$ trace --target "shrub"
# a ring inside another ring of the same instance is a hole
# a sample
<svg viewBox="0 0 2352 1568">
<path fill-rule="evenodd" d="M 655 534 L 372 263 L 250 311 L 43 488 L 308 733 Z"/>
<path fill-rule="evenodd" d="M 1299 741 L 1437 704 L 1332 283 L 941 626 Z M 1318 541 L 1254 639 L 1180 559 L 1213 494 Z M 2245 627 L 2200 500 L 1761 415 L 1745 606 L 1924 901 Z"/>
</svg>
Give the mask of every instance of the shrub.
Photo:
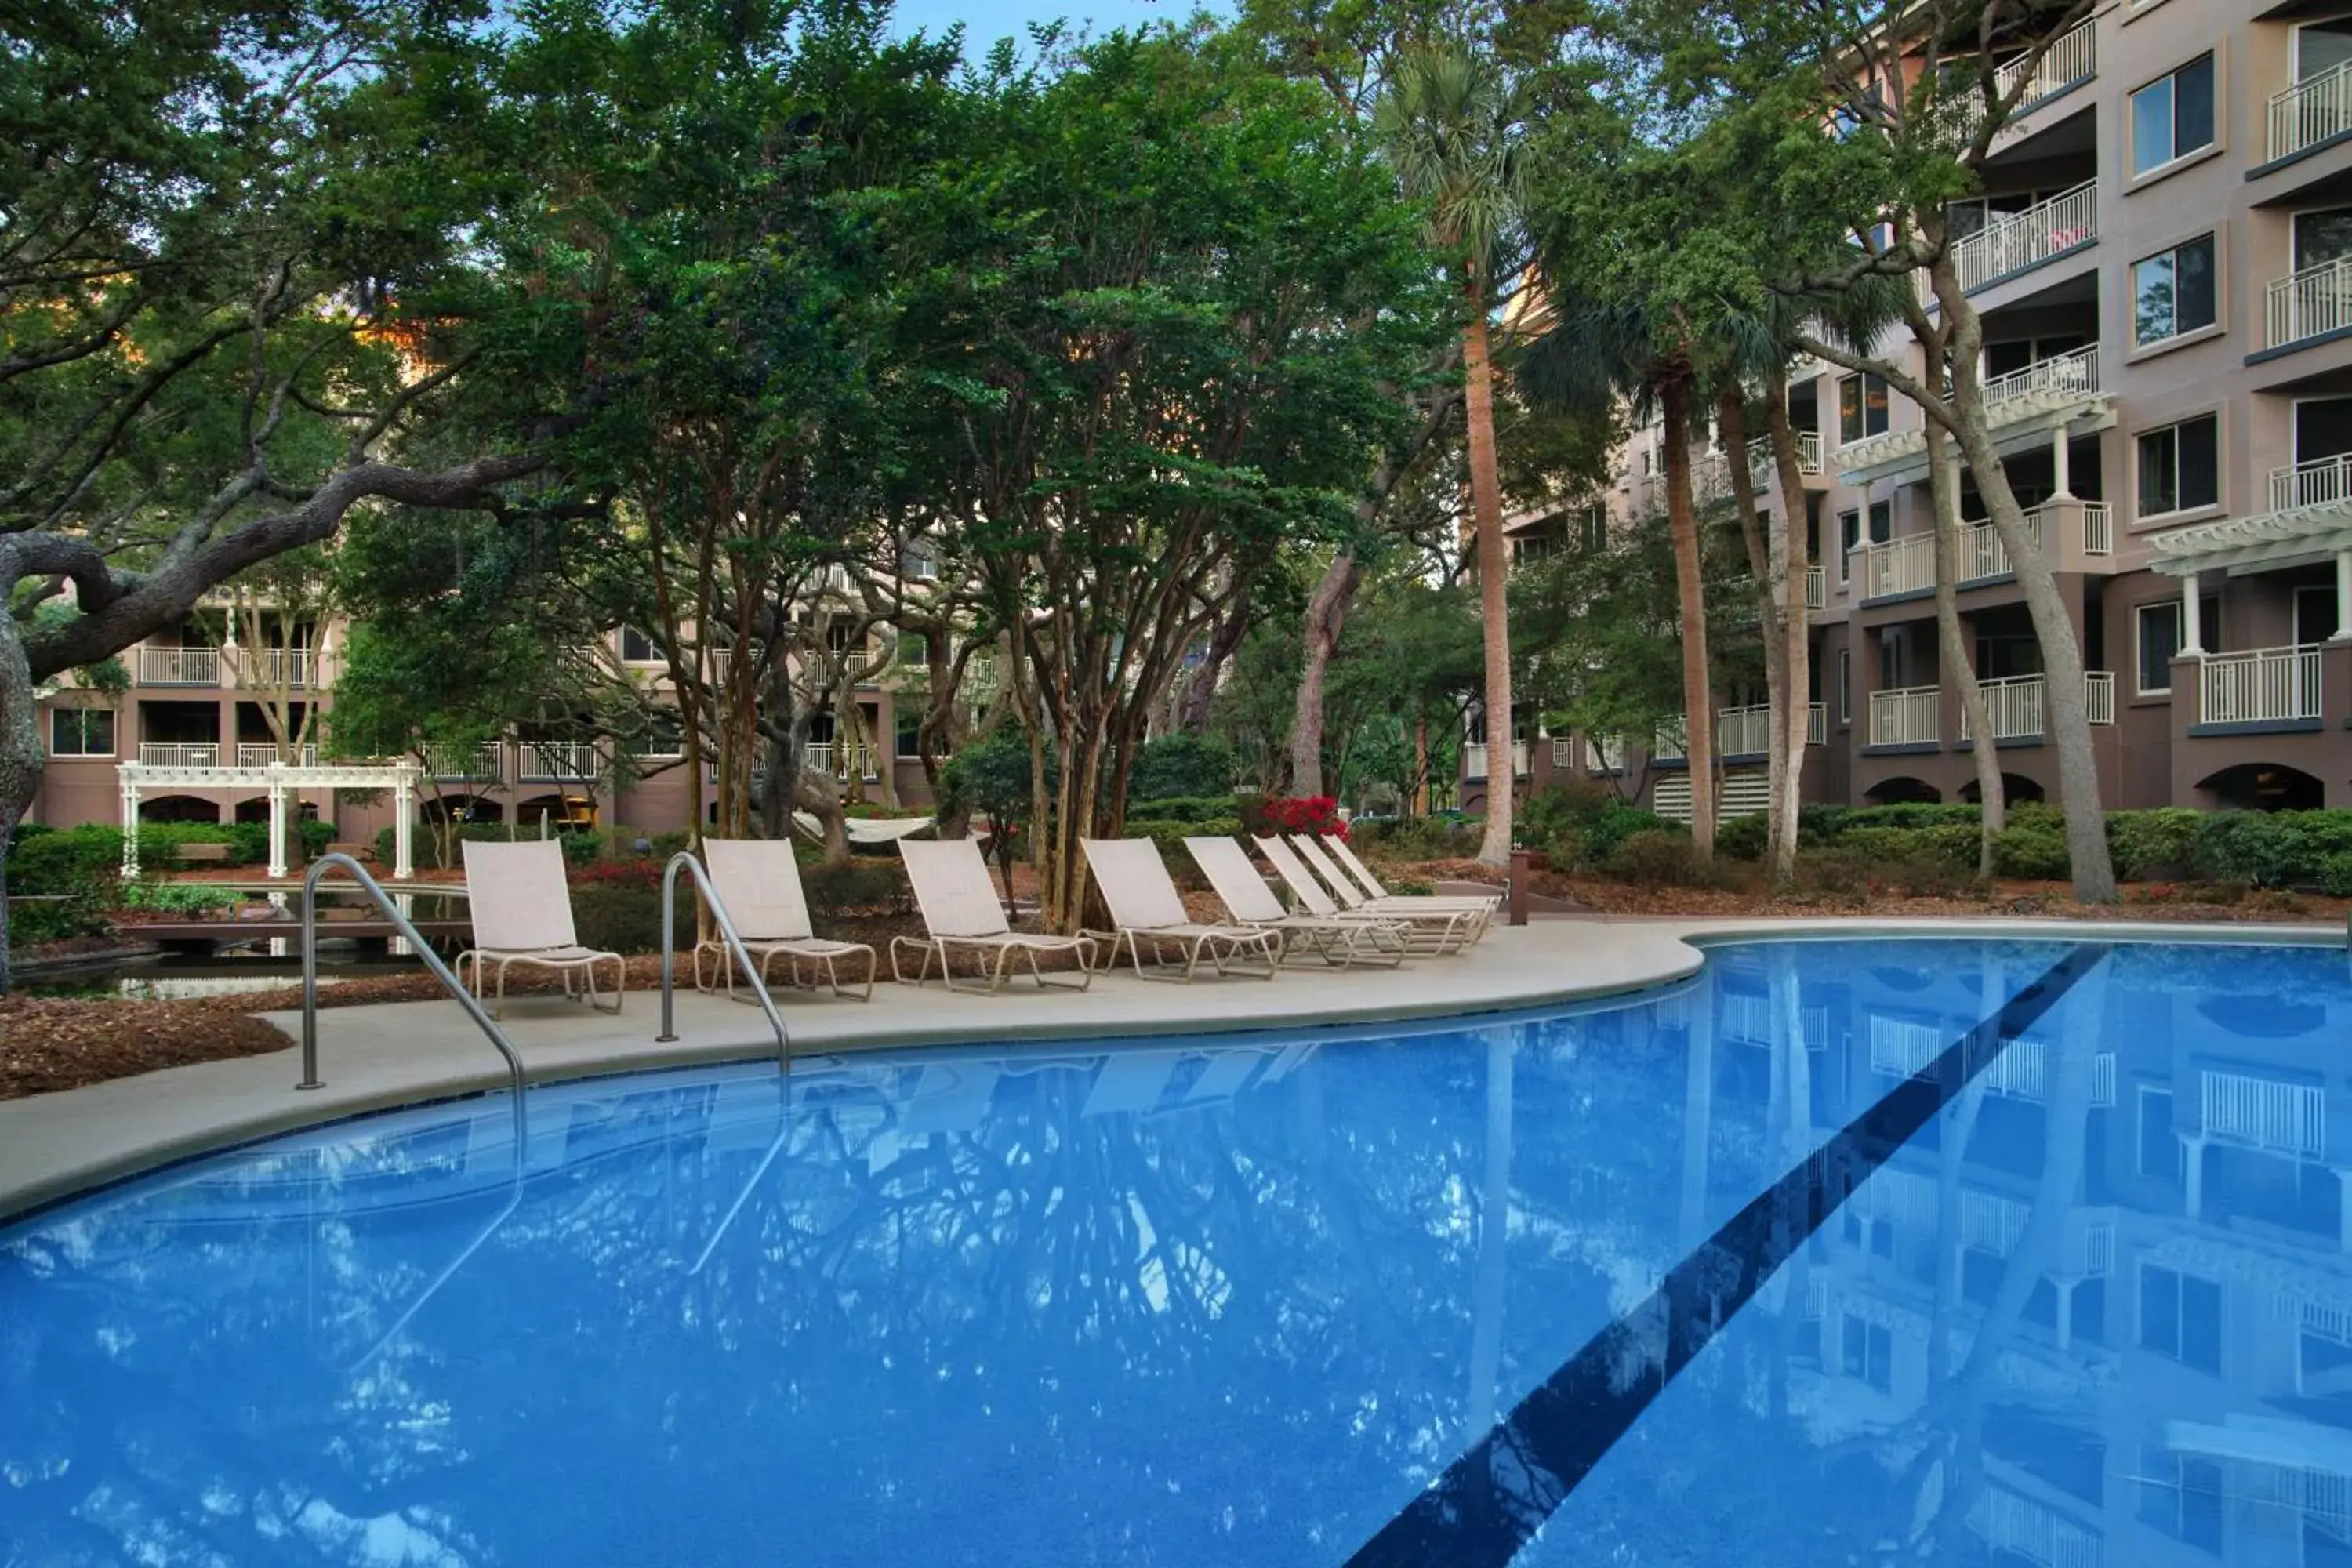
<svg viewBox="0 0 2352 1568">
<path fill-rule="evenodd" d="M 1339 816 L 1337 798 L 1327 795 L 1302 797 L 1268 796 L 1261 803 L 1260 811 L 1266 826 L 1260 830 L 1268 834 L 1300 834 L 1348 837 L 1348 825 Z"/>
<path fill-rule="evenodd" d="M 1140 749 L 1129 775 L 1129 791 L 1130 800 L 1153 800 L 1221 795 L 1233 787 L 1236 766 L 1232 751 L 1221 742 L 1191 733 L 1176 732 L 1150 740 Z"/>
<path fill-rule="evenodd" d="M 1178 796 L 1130 802 L 1127 819 L 1132 824 L 1164 822 L 1198 824 L 1231 820 L 1240 822 L 1234 795 L 1212 795 L 1208 796 Z"/>
<path fill-rule="evenodd" d="M 877 911 L 889 914 L 909 913 L 914 908 L 910 888 L 899 859 L 855 860 L 834 866 L 820 864 L 804 868 L 801 875 L 811 912 L 819 917 L 853 911 Z"/>
<path fill-rule="evenodd" d="M 2337 850 L 2324 856 L 2317 868 L 2316 885 L 2323 893 L 2335 897 L 2352 897 L 2352 851 Z"/>
<path fill-rule="evenodd" d="M 1767 813 L 1756 812 L 1718 822 L 1716 847 L 1718 854 L 1744 861 L 1761 862 L 1769 847 L 1769 819 Z"/>
<path fill-rule="evenodd" d="M 1458 821 L 1426 818 L 1392 822 L 1352 824 L 1349 842 L 1366 854 L 1378 853 L 1392 858 L 1405 860 L 1453 859 L 1467 858 L 1476 851 L 1480 829 Z"/>
<path fill-rule="evenodd" d="M 2061 822 L 2038 814 L 2026 814 L 2010 824 L 1994 838 L 1994 871 L 2000 877 L 2034 880 L 2064 880 L 2072 875 L 2071 858 Z"/>
<path fill-rule="evenodd" d="M 12 944 L 29 945 L 105 934 L 109 925 L 105 915 L 111 898 L 96 883 L 67 892 L 42 896 L 36 901 L 12 902 L 6 909 L 7 934 Z M 110 877 L 103 886 L 109 889 L 114 885 Z"/>
<path fill-rule="evenodd" d="M 627 954 L 658 952 L 662 934 L 661 867 L 651 860 L 631 858 L 577 868 L 568 877 L 575 928 L 583 946 Z M 677 917 L 677 939 L 689 946 L 695 928 L 689 893 L 682 889 Z"/>
<path fill-rule="evenodd" d="M 653 834 L 649 839 L 653 858 L 666 864 L 671 858 L 688 847 L 691 835 L 684 829 Z"/>
<path fill-rule="evenodd" d="M 2174 879 L 2185 873 L 2194 863 L 2199 827 L 2204 815 L 2191 808 L 2172 807 L 2151 810 L 2110 812 L 2106 820 L 2106 835 L 2117 875 L 2124 879 Z"/>
<path fill-rule="evenodd" d="M 1236 818 L 1229 817 L 1205 822 L 1149 820 L 1127 824 L 1129 836 L 1150 838 L 1158 847 L 1171 873 L 1181 885 L 1196 887 L 1206 886 L 1190 852 L 1183 847 L 1182 839 L 1192 837 L 1237 837 L 1242 826 Z"/>
<path fill-rule="evenodd" d="M 1699 868 L 1690 839 L 1652 827 L 1630 833 L 1611 848 L 1605 868 L 1613 877 L 1640 886 L 1659 887 L 1687 887 L 1699 883 Z"/>
<path fill-rule="evenodd" d="M 549 835 L 560 844 L 568 865 L 582 868 L 596 860 L 606 844 L 605 834 L 593 830 L 562 830 Z M 452 847 L 467 842 L 528 841 L 538 837 L 536 826 L 527 829 L 499 823 L 468 823 L 457 826 Z M 412 828 L 411 843 L 414 863 L 418 869 L 442 868 L 440 828 L 421 823 Z M 378 832 L 372 849 L 379 869 L 387 873 L 395 863 L 395 831 L 389 826 Z M 454 850 L 450 866 L 462 865 L 462 850 Z"/>
<path fill-rule="evenodd" d="M 2256 887 L 2322 886 L 2327 879 L 2333 857 L 2352 852 L 2352 810 L 2269 813 L 2230 811 L 2207 814 L 2199 826 L 2196 848 L 2197 869 L 2209 879 L 2242 880 Z"/>
<path fill-rule="evenodd" d="M 1517 818 L 1520 836 L 1528 847 L 1548 851 L 1558 863 L 1572 862 L 1580 849 L 1591 824 L 1611 808 L 1623 804 L 1613 789 L 1596 780 L 1570 780 L 1551 784 L 1531 795 Z"/>
<path fill-rule="evenodd" d="M 1612 802 L 1582 827 L 1578 863 L 1594 867 L 1609 867 L 1618 848 L 1630 838 L 1643 833 L 1685 834 L 1687 830 L 1655 813 Z"/>
<path fill-rule="evenodd" d="M 170 882 L 134 881 L 122 887 L 121 900 L 123 907 L 198 918 L 229 909 L 243 901 L 239 895 L 216 888 Z"/>
</svg>

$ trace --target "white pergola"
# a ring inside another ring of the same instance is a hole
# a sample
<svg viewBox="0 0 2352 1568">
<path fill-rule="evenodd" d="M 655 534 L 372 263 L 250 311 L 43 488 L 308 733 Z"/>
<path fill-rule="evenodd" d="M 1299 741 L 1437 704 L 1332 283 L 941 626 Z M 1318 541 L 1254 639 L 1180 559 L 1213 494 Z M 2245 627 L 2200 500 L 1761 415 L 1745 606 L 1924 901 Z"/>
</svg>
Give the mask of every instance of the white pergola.
<svg viewBox="0 0 2352 1568">
<path fill-rule="evenodd" d="M 2352 638 L 2352 499 L 2214 521 L 2150 536 L 2151 570 L 2183 579 L 2183 653 L 2203 653 L 2199 576 L 2205 570 L 2222 570 L 2235 575 L 2334 561 L 2337 605 L 2337 640 Z"/>
<path fill-rule="evenodd" d="M 269 877 L 289 876 L 288 831 L 290 805 L 300 791 L 314 789 L 391 789 L 394 796 L 394 878 L 404 881 L 412 876 L 412 817 L 420 773 L 415 763 L 349 763 L 296 766 L 276 761 L 260 767 L 205 767 L 153 765 L 127 761 L 118 766 L 124 837 L 122 874 L 133 878 L 140 870 L 138 846 L 139 806 L 142 795 L 152 790 L 194 788 L 267 791 L 269 805 Z"/>
</svg>

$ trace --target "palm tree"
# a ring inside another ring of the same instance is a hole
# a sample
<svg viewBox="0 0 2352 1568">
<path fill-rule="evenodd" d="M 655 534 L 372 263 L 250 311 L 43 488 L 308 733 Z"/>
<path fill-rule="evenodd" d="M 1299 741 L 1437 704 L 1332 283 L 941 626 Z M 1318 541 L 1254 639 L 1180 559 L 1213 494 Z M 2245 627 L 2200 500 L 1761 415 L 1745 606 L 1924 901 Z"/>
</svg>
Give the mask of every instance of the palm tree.
<svg viewBox="0 0 2352 1568">
<path fill-rule="evenodd" d="M 1460 268 L 1465 306 L 1463 353 L 1470 484 L 1485 643 L 1485 720 L 1489 772 L 1486 819 L 1478 858 L 1488 865 L 1506 864 L 1513 841 L 1512 697 L 1499 474 L 1495 440 L 1488 321 L 1501 242 L 1517 227 L 1522 205 L 1525 102 L 1517 85 L 1495 60 L 1457 41 L 1443 40 L 1400 51 L 1373 119 L 1374 132 L 1409 199 L 1425 207 L 1432 237 Z"/>
</svg>

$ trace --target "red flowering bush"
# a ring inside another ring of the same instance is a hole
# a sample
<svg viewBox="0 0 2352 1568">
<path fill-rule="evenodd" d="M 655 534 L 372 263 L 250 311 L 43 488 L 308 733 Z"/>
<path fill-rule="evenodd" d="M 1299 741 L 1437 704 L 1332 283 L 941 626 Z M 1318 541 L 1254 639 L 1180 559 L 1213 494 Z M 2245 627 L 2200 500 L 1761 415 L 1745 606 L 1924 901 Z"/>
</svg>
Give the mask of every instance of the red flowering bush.
<svg viewBox="0 0 2352 1568">
<path fill-rule="evenodd" d="M 1327 795 L 1305 797 L 1266 796 L 1259 806 L 1267 833 L 1301 834 L 1348 838 L 1348 824 L 1339 816 L 1337 798 Z"/>
<path fill-rule="evenodd" d="M 648 858 L 598 861 L 571 868 L 567 881 L 574 889 L 616 888 L 658 889 L 662 879 L 665 862 Z"/>
</svg>

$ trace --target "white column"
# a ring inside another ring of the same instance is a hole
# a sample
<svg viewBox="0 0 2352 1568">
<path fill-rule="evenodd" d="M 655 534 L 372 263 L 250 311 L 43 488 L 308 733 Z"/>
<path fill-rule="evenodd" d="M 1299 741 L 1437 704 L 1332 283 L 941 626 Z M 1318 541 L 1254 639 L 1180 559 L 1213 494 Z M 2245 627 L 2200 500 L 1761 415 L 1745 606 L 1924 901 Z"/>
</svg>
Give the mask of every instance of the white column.
<svg viewBox="0 0 2352 1568">
<path fill-rule="evenodd" d="M 2053 433 L 2053 452 L 2054 489 L 2051 500 L 2074 500 L 2070 487 L 2070 441 L 2068 428 L 2062 423 Z"/>
<path fill-rule="evenodd" d="M 2342 550 L 2335 555 L 2336 613 L 2338 625 L 2330 640 L 2352 640 L 2352 550 Z"/>
<path fill-rule="evenodd" d="M 2193 1219 L 2201 1217 L 2201 1205 L 2203 1177 L 2203 1158 L 2206 1143 L 2204 1138 L 2177 1133 L 2181 1142 L 2184 1175 L 2184 1211 L 2187 1217 Z"/>
<path fill-rule="evenodd" d="M 2192 572 L 2183 577 L 2183 645 L 2179 652 L 2185 655 L 2202 656 L 2205 652 L 2202 643 L 2201 607 L 2199 575 Z"/>
<path fill-rule="evenodd" d="M 273 762 L 267 770 L 268 784 L 269 827 L 268 875 L 274 879 L 285 878 L 289 873 L 287 847 L 287 821 L 288 792 L 282 763 Z"/>
<path fill-rule="evenodd" d="M 395 879 L 408 880 L 414 874 L 412 857 L 412 820 L 414 814 L 415 778 L 414 770 L 404 766 L 400 772 L 394 787 L 395 816 L 394 827 Z"/>
<path fill-rule="evenodd" d="M 140 786 L 135 775 L 127 765 L 119 771 L 121 802 L 121 817 L 123 838 L 121 874 L 126 879 L 136 878 L 140 871 L 138 840 Z"/>
</svg>

